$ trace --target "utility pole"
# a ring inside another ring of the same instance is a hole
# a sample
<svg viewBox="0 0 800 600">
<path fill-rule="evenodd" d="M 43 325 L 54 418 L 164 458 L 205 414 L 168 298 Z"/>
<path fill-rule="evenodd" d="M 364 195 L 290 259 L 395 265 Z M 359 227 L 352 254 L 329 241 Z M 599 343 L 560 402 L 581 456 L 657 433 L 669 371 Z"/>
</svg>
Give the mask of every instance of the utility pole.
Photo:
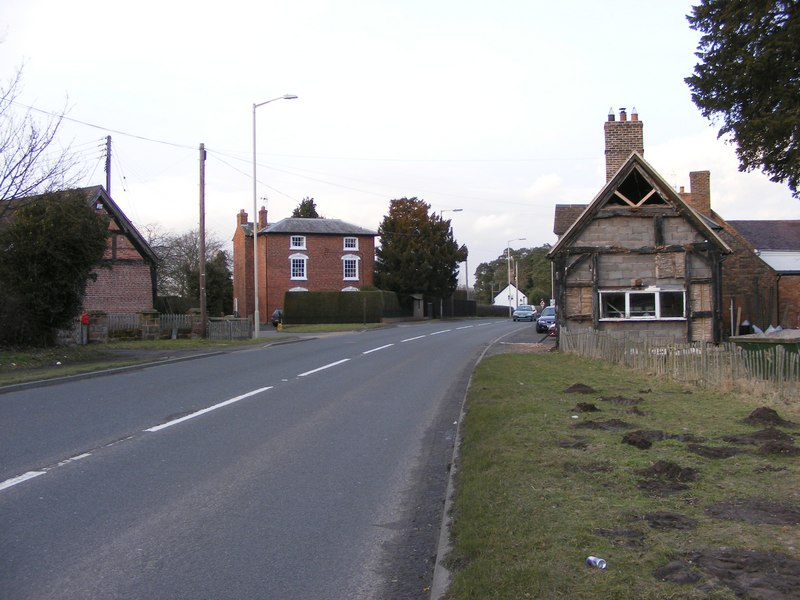
<svg viewBox="0 0 800 600">
<path fill-rule="evenodd" d="M 110 135 L 106 137 L 106 158 L 105 162 L 106 182 L 106 191 L 109 196 L 111 195 L 111 137 Z"/>
<path fill-rule="evenodd" d="M 200 304 L 201 332 L 201 337 L 206 338 L 207 320 L 206 291 L 206 269 L 205 246 L 205 165 L 206 153 L 202 142 L 199 148 L 199 165 L 200 169 L 199 194 L 199 282 Z"/>
</svg>

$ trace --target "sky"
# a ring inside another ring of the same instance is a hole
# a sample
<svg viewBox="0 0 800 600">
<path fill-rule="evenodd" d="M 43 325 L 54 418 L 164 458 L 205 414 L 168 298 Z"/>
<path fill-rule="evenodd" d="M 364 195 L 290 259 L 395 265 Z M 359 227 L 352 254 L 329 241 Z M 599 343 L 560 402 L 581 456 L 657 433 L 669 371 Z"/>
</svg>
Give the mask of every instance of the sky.
<svg viewBox="0 0 800 600">
<path fill-rule="evenodd" d="M 192 1 L 4 0 L 0 13 L 0 81 L 7 82 L 21 68 L 24 79 L 13 111 L 35 110 L 33 116 L 45 123 L 50 114 L 67 113 L 57 144 L 76 152 L 82 186 L 105 185 L 105 137 L 112 137 L 111 196 L 138 228 L 183 233 L 199 227 L 200 143 L 205 145 L 205 210 L 208 235 L 230 243 L 240 209 L 253 214 L 253 106 L 292 93 L 297 99 L 272 101 L 256 109 L 257 203 L 268 207 L 270 223 L 289 216 L 304 198 L 313 197 L 320 215 L 377 230 L 393 199 L 417 196 L 450 221 L 457 241 L 470 249 L 467 270 L 471 285 L 477 265 L 503 256 L 507 248 L 533 247 L 557 241 L 552 231 L 555 204 L 589 204 L 605 183 L 604 126 L 609 110 L 636 109 L 644 126 L 644 157 L 672 186 L 689 188 L 689 171 L 710 170 L 712 208 L 725 219 L 800 219 L 800 204 L 784 185 L 772 183 L 761 172 L 739 173 L 734 147 L 717 138 L 718 126 L 701 116 L 683 79 L 693 72 L 699 35 L 687 25 L 692 2 L 677 0 L 576 0 L 566 3 L 538 0 L 392 0 Z"/>
</svg>

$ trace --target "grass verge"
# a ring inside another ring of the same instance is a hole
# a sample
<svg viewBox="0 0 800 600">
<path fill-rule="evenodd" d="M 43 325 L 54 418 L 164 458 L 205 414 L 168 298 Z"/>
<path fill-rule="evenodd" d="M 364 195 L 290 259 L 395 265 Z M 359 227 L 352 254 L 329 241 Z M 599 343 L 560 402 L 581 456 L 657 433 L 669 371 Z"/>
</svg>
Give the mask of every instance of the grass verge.
<svg viewBox="0 0 800 600">
<path fill-rule="evenodd" d="M 755 408 L 767 406 L 760 399 L 695 390 L 607 364 L 558 353 L 522 355 L 506 354 L 486 359 L 476 370 L 468 399 L 453 512 L 453 549 L 447 561 L 453 577 L 447 599 L 602 598 L 735 598 L 737 592 L 765 598 L 788 598 L 797 592 L 796 579 L 785 595 L 759 593 L 758 582 L 782 578 L 775 561 L 787 557 L 795 577 L 800 576 L 800 505 L 797 486 L 800 457 L 785 453 L 761 454 L 757 445 L 724 441 L 725 436 L 758 432 L 765 427 L 743 422 Z M 789 520 L 719 518 L 718 506 L 752 506 L 754 501 L 789 512 Z M 747 572 L 753 560 L 737 562 L 744 579 L 732 580 L 720 565 L 728 568 L 748 552 L 761 552 L 773 561 L 774 573 Z M 621 441 L 626 431 L 646 430 L 656 440 L 645 450 Z M 726 458 L 707 458 L 689 449 L 692 444 L 738 452 Z M 784 419 L 800 423 L 800 406 L 770 406 Z M 682 575 L 660 579 L 655 570 L 669 564 L 683 564 Z M 584 564 L 589 554 L 607 559 L 608 570 L 598 570 Z M 587 394 L 567 393 L 568 387 L 581 383 L 594 390 Z M 788 425 L 774 428 L 790 434 L 798 430 Z M 600 411 L 587 412 L 591 403 Z"/>
</svg>

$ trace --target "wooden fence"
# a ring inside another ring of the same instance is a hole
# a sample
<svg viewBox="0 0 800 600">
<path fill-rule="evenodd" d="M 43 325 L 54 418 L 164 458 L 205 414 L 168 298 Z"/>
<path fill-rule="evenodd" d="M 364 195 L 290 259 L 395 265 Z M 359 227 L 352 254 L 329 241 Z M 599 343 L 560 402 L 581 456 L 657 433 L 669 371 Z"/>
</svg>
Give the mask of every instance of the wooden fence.
<svg viewBox="0 0 800 600">
<path fill-rule="evenodd" d="M 746 351 L 732 343 L 715 344 L 704 342 L 677 344 L 668 340 L 629 338 L 591 330 L 573 331 L 562 329 L 559 333 L 559 347 L 561 351 L 599 360 L 604 360 L 655 375 L 708 388 L 753 393 L 776 395 L 781 399 L 800 399 L 800 353 L 787 351 L 781 344 L 769 345 L 758 351 Z"/>
</svg>

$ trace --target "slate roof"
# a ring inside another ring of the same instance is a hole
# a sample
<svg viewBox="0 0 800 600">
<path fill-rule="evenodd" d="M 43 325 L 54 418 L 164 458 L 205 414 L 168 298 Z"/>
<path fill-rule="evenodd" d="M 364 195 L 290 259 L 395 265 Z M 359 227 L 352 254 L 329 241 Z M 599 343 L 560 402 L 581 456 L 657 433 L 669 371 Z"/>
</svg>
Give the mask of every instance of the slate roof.
<svg viewBox="0 0 800 600">
<path fill-rule="evenodd" d="M 576 204 L 562 205 L 560 204 L 555 206 L 555 216 L 553 233 L 559 237 L 566 232 L 588 206 L 588 204 Z"/>
<path fill-rule="evenodd" d="M 377 232 L 355 225 L 337 219 L 319 218 L 286 218 L 272 224 L 268 224 L 264 230 L 267 233 L 306 234 L 368 236 L 377 236 Z"/>
<path fill-rule="evenodd" d="M 735 220 L 737 221 L 726 221 L 755 248 L 759 250 L 788 251 L 800 251 L 800 220 L 787 221 L 783 220 Z"/>
</svg>

